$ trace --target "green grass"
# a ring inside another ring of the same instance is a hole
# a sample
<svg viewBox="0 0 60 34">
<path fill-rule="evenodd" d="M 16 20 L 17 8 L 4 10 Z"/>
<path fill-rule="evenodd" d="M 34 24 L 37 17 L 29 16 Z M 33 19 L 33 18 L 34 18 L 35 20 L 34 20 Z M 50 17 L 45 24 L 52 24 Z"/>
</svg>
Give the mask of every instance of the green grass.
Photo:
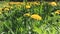
<svg viewBox="0 0 60 34">
<path fill-rule="evenodd" d="M 19 6 L 18 8 L 17 5 L 9 5 L 13 7 L 13 8 L 7 11 L 3 10 L 1 15 L 0 13 L 0 34 L 4 33 L 5 34 L 30 34 L 28 33 L 33 34 L 60 34 L 60 15 L 58 14 L 53 13 L 57 10 L 60 10 L 59 6 L 60 7 L 59 3 L 58 6 L 52 6 L 47 3 L 49 2 L 43 2 L 41 3 L 39 4 L 41 5 L 35 5 L 31 4 L 31 8 L 27 9 L 26 9 L 24 4 Z M 33 14 L 37 14 L 42 17 L 42 20 L 37 20 L 30 18 L 32 17 L 24 16 L 25 13 L 30 13 L 32 15 Z M 1 2 L 0 6 L 1 8 L 1 5 L 4 10 L 5 6 L 4 8 L 2 5 L 3 3 L 2 4 Z"/>
</svg>

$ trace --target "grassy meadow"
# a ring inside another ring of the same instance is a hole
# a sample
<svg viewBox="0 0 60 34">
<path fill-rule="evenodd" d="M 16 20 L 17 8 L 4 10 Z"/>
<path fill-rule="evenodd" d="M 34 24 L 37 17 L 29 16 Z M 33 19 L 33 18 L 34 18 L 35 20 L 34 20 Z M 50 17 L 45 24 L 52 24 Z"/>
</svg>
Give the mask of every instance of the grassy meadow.
<svg viewBox="0 0 60 34">
<path fill-rule="evenodd" d="M 0 2 L 0 34 L 60 34 L 60 2 L 48 2 L 42 1 L 44 2 L 35 1 L 33 2 Z"/>
</svg>

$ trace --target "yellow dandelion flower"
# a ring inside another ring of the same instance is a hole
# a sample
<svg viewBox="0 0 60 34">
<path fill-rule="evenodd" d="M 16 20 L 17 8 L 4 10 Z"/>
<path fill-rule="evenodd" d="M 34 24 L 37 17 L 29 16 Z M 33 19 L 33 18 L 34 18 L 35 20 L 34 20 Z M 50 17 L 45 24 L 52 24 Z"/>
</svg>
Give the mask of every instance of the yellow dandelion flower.
<svg viewBox="0 0 60 34">
<path fill-rule="evenodd" d="M 4 11 L 9 11 L 9 8 L 4 8 Z"/>
<path fill-rule="evenodd" d="M 23 15 L 25 16 L 30 16 L 30 13 L 26 13 L 26 14 Z"/>
<path fill-rule="evenodd" d="M 9 9 L 8 8 L 12 9 L 14 7 L 10 6 L 6 6 L 3 8 L 7 9 L 5 8 Z"/>
<path fill-rule="evenodd" d="M 2 11 L 2 8 L 0 8 L 0 11 Z"/>
<path fill-rule="evenodd" d="M 26 6 L 27 9 L 31 8 L 31 6 L 27 5 Z"/>
<path fill-rule="evenodd" d="M 9 2 L 9 4 L 13 5 L 14 4 L 20 4 L 20 2 Z"/>
<path fill-rule="evenodd" d="M 60 10 L 56 10 L 58 11 L 55 11 L 55 14 L 60 14 Z"/>
<path fill-rule="evenodd" d="M 31 15 L 31 18 L 38 20 L 42 20 L 42 17 L 36 14 L 32 14 L 34 15 Z"/>
<path fill-rule="evenodd" d="M 9 2 L 9 4 L 14 4 L 14 2 Z"/>
<path fill-rule="evenodd" d="M 9 7 L 12 9 L 14 7 Z"/>
<path fill-rule="evenodd" d="M 0 13 L 1 14 L 2 14 L 1 10 Z"/>
<path fill-rule="evenodd" d="M 57 6 L 57 3 L 55 2 L 50 2 L 49 4 L 53 6 Z"/>
</svg>

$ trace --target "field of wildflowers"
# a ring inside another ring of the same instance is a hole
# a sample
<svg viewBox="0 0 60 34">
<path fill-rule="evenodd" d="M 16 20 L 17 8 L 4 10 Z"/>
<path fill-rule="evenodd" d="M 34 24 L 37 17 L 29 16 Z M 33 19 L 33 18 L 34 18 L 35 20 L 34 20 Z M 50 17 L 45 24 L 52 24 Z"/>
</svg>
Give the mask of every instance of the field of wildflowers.
<svg viewBox="0 0 60 34">
<path fill-rule="evenodd" d="M 0 2 L 0 34 L 60 34 L 60 3 L 58 2 L 41 2 L 37 1 L 35 2 Z"/>
</svg>

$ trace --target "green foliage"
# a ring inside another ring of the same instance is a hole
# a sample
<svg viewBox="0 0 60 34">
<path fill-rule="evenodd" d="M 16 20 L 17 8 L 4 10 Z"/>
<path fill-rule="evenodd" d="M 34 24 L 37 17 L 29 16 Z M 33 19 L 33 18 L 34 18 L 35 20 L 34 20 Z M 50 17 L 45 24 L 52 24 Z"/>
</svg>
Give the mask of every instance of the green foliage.
<svg viewBox="0 0 60 34">
<path fill-rule="evenodd" d="M 25 5 L 19 5 L 19 7 L 16 6 L 18 5 L 9 5 L 13 7 L 13 8 L 8 10 L 8 11 L 3 10 L 2 13 L 1 15 L 0 13 L 0 34 L 4 33 L 5 34 L 30 34 L 28 33 L 33 34 L 60 34 L 60 15 L 58 14 L 53 13 L 56 12 L 54 11 L 60 9 L 59 7 L 60 7 L 60 6 L 50 6 L 47 2 L 42 2 L 44 3 L 40 3 L 40 5 L 32 5 L 31 3 L 31 8 L 27 9 L 26 10 Z M 30 13 L 32 15 L 33 14 L 37 14 L 42 17 L 42 20 L 37 20 L 30 18 L 32 17 L 24 16 L 25 13 Z M 4 8 L 4 7 L 3 6 L 3 8 Z"/>
</svg>

